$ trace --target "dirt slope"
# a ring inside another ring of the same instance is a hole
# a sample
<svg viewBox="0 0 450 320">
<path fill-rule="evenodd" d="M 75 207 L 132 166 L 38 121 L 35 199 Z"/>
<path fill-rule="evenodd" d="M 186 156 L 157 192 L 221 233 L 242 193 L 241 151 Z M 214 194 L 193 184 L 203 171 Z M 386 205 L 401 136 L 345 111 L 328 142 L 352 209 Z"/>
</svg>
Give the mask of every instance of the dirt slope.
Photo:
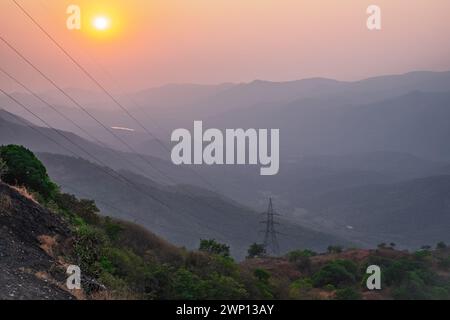
<svg viewBox="0 0 450 320">
<path fill-rule="evenodd" d="M 67 225 L 61 219 L 10 187 L 0 182 L 0 299 L 74 299 L 73 295 L 66 291 L 64 285 L 66 276 L 64 266 L 61 260 L 57 258 L 59 250 L 63 248 L 63 244 L 70 241 L 71 233 Z"/>
</svg>

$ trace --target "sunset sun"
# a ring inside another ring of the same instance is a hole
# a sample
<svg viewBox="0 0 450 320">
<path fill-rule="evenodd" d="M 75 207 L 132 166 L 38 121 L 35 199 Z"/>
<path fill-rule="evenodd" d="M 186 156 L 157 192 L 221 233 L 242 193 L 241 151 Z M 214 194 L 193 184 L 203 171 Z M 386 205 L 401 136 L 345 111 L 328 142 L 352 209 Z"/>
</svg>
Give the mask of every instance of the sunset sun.
<svg viewBox="0 0 450 320">
<path fill-rule="evenodd" d="M 101 31 L 105 31 L 111 28 L 111 21 L 109 17 L 105 16 L 97 16 L 93 19 L 92 24 L 93 26 L 96 30 Z"/>
</svg>

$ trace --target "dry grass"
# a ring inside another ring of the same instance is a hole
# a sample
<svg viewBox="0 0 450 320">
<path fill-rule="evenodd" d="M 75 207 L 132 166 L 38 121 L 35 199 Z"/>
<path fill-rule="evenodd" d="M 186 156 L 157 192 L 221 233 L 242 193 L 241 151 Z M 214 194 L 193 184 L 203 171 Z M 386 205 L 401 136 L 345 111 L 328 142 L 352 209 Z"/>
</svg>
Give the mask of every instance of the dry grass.
<svg viewBox="0 0 450 320">
<path fill-rule="evenodd" d="M 43 271 L 39 271 L 34 273 L 35 277 L 46 282 L 58 287 L 59 288 L 67 292 L 73 296 L 77 300 L 87 300 L 86 296 L 83 290 L 81 289 L 69 290 L 66 285 L 67 284 L 59 282 L 52 277 L 48 272 Z"/>
<path fill-rule="evenodd" d="M 121 234 L 121 244 L 134 250 L 138 255 L 145 256 L 152 256 L 162 263 L 170 263 L 176 265 L 183 263 L 183 253 L 181 249 L 173 245 L 149 231 L 145 227 L 137 225 L 133 223 L 115 219 L 113 221 L 119 224 L 123 228 Z"/>
<path fill-rule="evenodd" d="M 38 237 L 38 241 L 39 239 L 41 249 L 45 251 L 49 256 L 54 257 L 55 257 L 54 253 L 54 249 L 57 244 L 56 237 L 52 237 L 48 235 L 42 235 Z"/>
<path fill-rule="evenodd" d="M 11 188 L 15 190 L 24 197 L 38 204 L 38 202 L 35 198 L 33 194 L 30 192 L 24 187 L 11 186 Z"/>
</svg>

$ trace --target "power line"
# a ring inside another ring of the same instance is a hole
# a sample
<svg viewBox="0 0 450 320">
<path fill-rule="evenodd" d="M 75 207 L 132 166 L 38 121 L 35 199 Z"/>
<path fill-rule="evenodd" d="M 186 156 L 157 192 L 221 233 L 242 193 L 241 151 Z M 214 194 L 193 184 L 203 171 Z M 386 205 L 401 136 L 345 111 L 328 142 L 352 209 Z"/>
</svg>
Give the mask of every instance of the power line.
<svg viewBox="0 0 450 320">
<path fill-rule="evenodd" d="M 155 170 L 159 173 L 162 177 L 170 180 L 167 175 L 163 173 L 160 169 L 155 166 L 138 152 L 132 147 L 122 138 L 104 124 L 85 108 L 77 101 L 63 89 L 59 86 L 42 71 L 37 67 L 27 58 L 10 43 L 4 38 L 0 35 L 0 40 L 4 43 L 15 53 L 53 86 L 67 98 L 92 119 L 109 133 L 113 136 L 125 146 L 133 153 Z"/>
<path fill-rule="evenodd" d="M 0 40 L 3 42 L 14 52 L 23 60 L 29 65 L 53 86 L 61 92 L 79 108 L 93 119 L 99 124 L 108 132 L 114 136 L 125 145 L 134 153 L 140 158 L 142 159 L 161 174 L 162 176 L 167 178 L 168 180 L 172 180 L 172 183 L 177 184 L 173 179 L 166 175 L 140 154 L 136 151 L 130 146 L 122 139 L 113 132 L 99 120 L 88 111 L 80 104 L 73 98 L 63 89 L 59 86 L 43 72 L 38 68 L 28 59 L 22 54 L 11 44 L 7 40 L 0 36 Z M 190 195 L 189 190 L 185 190 L 185 195 L 190 199 L 195 202 L 199 199 L 194 195 Z M 205 205 L 213 210 L 220 212 L 204 200 L 202 200 Z"/>
<path fill-rule="evenodd" d="M 43 72 L 38 68 L 28 59 L 22 54 L 11 44 L 7 40 L 0 36 L 0 39 L 23 60 L 28 64 L 59 91 L 80 109 L 112 135 L 130 150 L 150 166 L 157 171 L 160 175 L 176 185 L 177 182 L 154 165 L 144 157 L 119 136 L 112 131 L 94 116 L 79 103 L 63 89 L 59 86 Z M 88 77 L 96 83 L 100 84 L 101 89 L 106 91 L 110 97 L 114 99 L 114 101 L 118 103 L 118 101 L 99 83 L 83 67 L 42 27 L 21 5 L 14 0 L 12 0 L 27 17 L 56 45 L 66 55 L 83 71 L 87 73 Z M 189 190 L 186 190 L 186 196 L 195 202 L 197 199 L 194 194 L 191 197 Z M 217 209 L 212 206 L 207 202 L 203 200 L 205 205 L 218 212 Z M 119 105 L 128 115 L 130 113 L 119 103 Z M 217 193 L 212 186 L 213 191 Z M 143 125 L 139 123 L 141 127 Z M 134 119 L 138 121 L 135 117 Z"/>
<path fill-rule="evenodd" d="M 82 127 L 68 117 L 62 112 L 60 111 L 54 106 L 46 101 L 42 98 L 35 92 L 28 87 L 19 80 L 4 69 L 0 67 L 0 72 L 1 72 L 33 96 L 48 107 L 50 108 L 64 119 L 72 124 L 100 145 L 104 147 L 106 151 L 112 154 L 116 155 L 116 153 L 108 146 L 103 142 L 95 137 Z M 131 166 L 139 172 L 141 171 L 141 168 L 137 167 L 133 162 L 126 163 Z M 120 158 L 122 157 L 117 156 L 117 160 L 124 160 Z"/>
<path fill-rule="evenodd" d="M 56 129 L 49 124 L 43 119 L 32 111 L 18 100 L 4 90 L 0 88 L 0 92 L 6 96 L 46 125 L 53 131 L 77 147 L 100 164 L 104 166 L 105 168 L 100 166 L 100 169 L 113 178 L 119 181 L 122 181 L 115 176 L 116 174 L 119 177 L 125 182 L 126 182 L 135 189 L 151 199 L 170 209 L 170 206 L 158 199 L 144 192 L 128 179 L 116 171 L 112 170 L 115 174 L 115 175 L 111 175 L 109 171 L 106 169 L 108 166 L 104 163 L 71 139 L 60 131 Z M 80 158 L 79 155 L 60 143 L 54 139 L 42 133 L 35 127 L 31 125 L 27 124 L 27 127 L 29 127 L 43 135 L 50 140 L 55 143 L 60 147 L 67 151 L 75 157 Z"/>
<path fill-rule="evenodd" d="M 108 96 L 111 100 L 115 104 L 130 118 L 148 135 L 153 139 L 157 141 L 166 151 L 171 152 L 164 143 L 150 131 L 130 112 L 100 83 L 91 73 L 66 50 L 35 18 L 21 5 L 15 0 L 12 0 L 13 2 L 20 10 L 25 15 L 45 34 L 47 38 L 51 40 L 54 44 L 71 62 L 77 66 L 79 70 L 93 82 L 96 86 L 100 88 L 103 93 Z M 217 192 L 214 186 L 206 179 L 194 169 L 190 168 L 193 173 L 213 190 Z M 136 107 L 138 105 L 135 103 Z M 165 178 L 169 178 L 168 176 Z"/>
<path fill-rule="evenodd" d="M 125 182 L 142 194 L 152 200 L 157 202 L 168 209 L 173 210 L 169 205 L 162 201 L 146 193 L 137 186 L 131 181 L 119 173 L 113 170 L 112 169 L 108 170 L 108 166 L 99 160 L 98 160 L 103 167 L 99 167 L 104 173 L 120 182 Z M 83 148 L 71 141 L 68 137 L 64 136 L 61 132 L 50 125 L 43 119 L 33 112 L 27 107 L 11 95 L 6 92 L 0 88 L 0 92 L 2 93 L 35 117 L 57 133 L 63 136 L 72 143 L 78 147 Z M 80 158 L 80 156 L 65 146 L 60 143 L 56 140 L 37 129 L 38 127 L 29 124 L 20 118 L 18 118 L 25 126 L 35 131 L 39 134 L 43 136 L 71 154 L 76 158 Z M 216 210 L 215 208 L 211 206 L 208 202 L 204 201 L 203 202 L 206 206 Z M 191 200 L 195 201 L 195 199 L 191 197 L 187 194 L 184 195 Z M 118 178 L 110 173 L 111 171 L 116 175 L 125 181 L 123 181 Z M 161 227 L 165 228 L 165 226 L 158 224 Z"/>
</svg>

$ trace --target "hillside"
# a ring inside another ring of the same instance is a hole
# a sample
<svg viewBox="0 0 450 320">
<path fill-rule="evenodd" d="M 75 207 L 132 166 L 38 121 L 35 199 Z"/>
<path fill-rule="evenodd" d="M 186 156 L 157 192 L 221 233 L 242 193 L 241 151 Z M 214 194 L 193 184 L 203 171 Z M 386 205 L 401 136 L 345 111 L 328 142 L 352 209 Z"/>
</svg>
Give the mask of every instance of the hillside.
<svg viewBox="0 0 450 320">
<path fill-rule="evenodd" d="M 233 249 L 233 253 L 237 258 L 242 259 L 249 244 L 260 240 L 260 215 L 253 209 L 249 209 L 224 196 L 213 193 L 205 188 L 189 186 L 190 182 L 205 185 L 191 172 L 160 159 L 146 157 L 156 169 L 144 162 L 141 157 L 135 154 L 116 152 L 88 141 L 71 133 L 63 132 L 108 166 L 107 170 L 121 171 L 130 181 L 138 183 L 141 189 L 154 196 L 153 200 L 143 195 L 127 183 L 120 183 L 105 172 L 105 168 L 97 164 L 88 156 L 76 159 L 67 152 L 23 124 L 25 120 L 3 110 L 0 114 L 0 144 L 18 144 L 26 146 L 35 152 L 40 152 L 40 158 L 48 168 L 51 177 L 68 192 L 84 197 L 93 198 L 103 210 L 114 216 L 141 224 L 174 243 L 192 248 L 196 246 L 201 236 L 214 238 L 229 242 Z M 283 250 L 287 251 L 299 246 L 310 247 L 316 250 L 322 250 L 332 243 L 347 244 L 345 240 L 307 229 L 289 221 L 282 221 L 283 231 L 288 237 L 280 239 Z M 47 128 L 34 127 L 64 145 L 68 144 L 60 135 Z M 171 174 L 172 182 L 177 181 L 181 186 L 167 185 L 166 181 L 156 170 Z M 221 174 L 209 178 L 208 181 L 216 181 L 220 191 L 226 177 Z M 266 209 L 267 196 L 259 207 L 261 211 Z M 154 200 L 158 199 L 166 204 L 170 204 L 170 209 Z M 81 151 L 79 156 L 85 156 Z M 232 184 L 227 189 L 233 188 Z"/>
<path fill-rule="evenodd" d="M 213 238 L 229 244 L 235 257 L 239 259 L 243 259 L 250 244 L 261 240 L 261 226 L 260 222 L 263 217 L 258 213 L 239 204 L 227 198 L 200 188 L 189 186 L 162 186 L 147 178 L 124 171 L 123 174 L 139 185 L 142 190 L 169 205 L 169 209 L 139 193 L 128 185 L 119 183 L 101 170 L 95 165 L 85 160 L 50 154 L 39 154 L 39 158 L 47 167 L 50 177 L 58 183 L 64 191 L 75 194 L 80 197 L 89 197 L 96 200 L 98 205 L 102 210 L 112 216 L 135 222 L 142 225 L 175 244 L 193 248 L 197 246 L 200 238 Z M 280 224 L 279 229 L 284 235 L 280 236 L 280 246 L 284 252 L 300 247 L 305 247 L 320 251 L 325 249 L 329 244 L 349 244 L 349 242 L 339 238 L 305 228 L 280 217 Z M 114 204 L 113 208 L 107 204 Z"/>
<path fill-rule="evenodd" d="M 434 250 L 426 249 L 413 253 L 398 251 L 386 246 L 373 250 L 330 248 L 328 253 L 318 254 L 309 250 L 298 250 L 277 258 L 255 256 L 237 265 L 229 256 L 228 246 L 209 241 L 201 244 L 200 251 L 189 251 L 172 246 L 144 229 L 131 223 L 96 216 L 94 208 L 68 195 L 59 194 L 51 211 L 36 203 L 24 189 L 16 190 L 0 182 L 0 246 L 2 254 L 0 261 L 0 299 L 43 299 L 47 300 L 86 299 L 298 299 L 333 299 L 344 300 L 367 299 L 450 299 L 450 249 L 442 243 Z M 382 291 L 370 291 L 365 288 L 365 268 L 374 263 L 382 268 Z M 82 268 L 82 290 L 69 291 L 65 286 L 65 268 L 74 263 Z"/>
<path fill-rule="evenodd" d="M 449 227 L 450 223 L 449 205 L 450 185 L 450 175 L 440 175 L 388 184 L 375 184 L 357 188 L 347 188 L 326 193 L 303 202 L 303 207 L 315 217 L 311 220 L 323 221 L 336 230 L 358 237 L 364 236 L 371 239 L 372 244 L 382 242 L 393 242 L 408 247 L 416 247 L 440 241 L 450 241 Z"/>
<path fill-rule="evenodd" d="M 59 251 L 64 251 L 64 247 L 72 235 L 70 228 L 62 219 L 36 203 L 26 198 L 16 190 L 0 182 L 0 299 L 75 299 L 63 286 L 65 275 L 64 265 L 58 258 Z M 54 244 L 59 244 L 58 249 Z M 50 251 L 54 256 L 49 255 Z"/>
</svg>

